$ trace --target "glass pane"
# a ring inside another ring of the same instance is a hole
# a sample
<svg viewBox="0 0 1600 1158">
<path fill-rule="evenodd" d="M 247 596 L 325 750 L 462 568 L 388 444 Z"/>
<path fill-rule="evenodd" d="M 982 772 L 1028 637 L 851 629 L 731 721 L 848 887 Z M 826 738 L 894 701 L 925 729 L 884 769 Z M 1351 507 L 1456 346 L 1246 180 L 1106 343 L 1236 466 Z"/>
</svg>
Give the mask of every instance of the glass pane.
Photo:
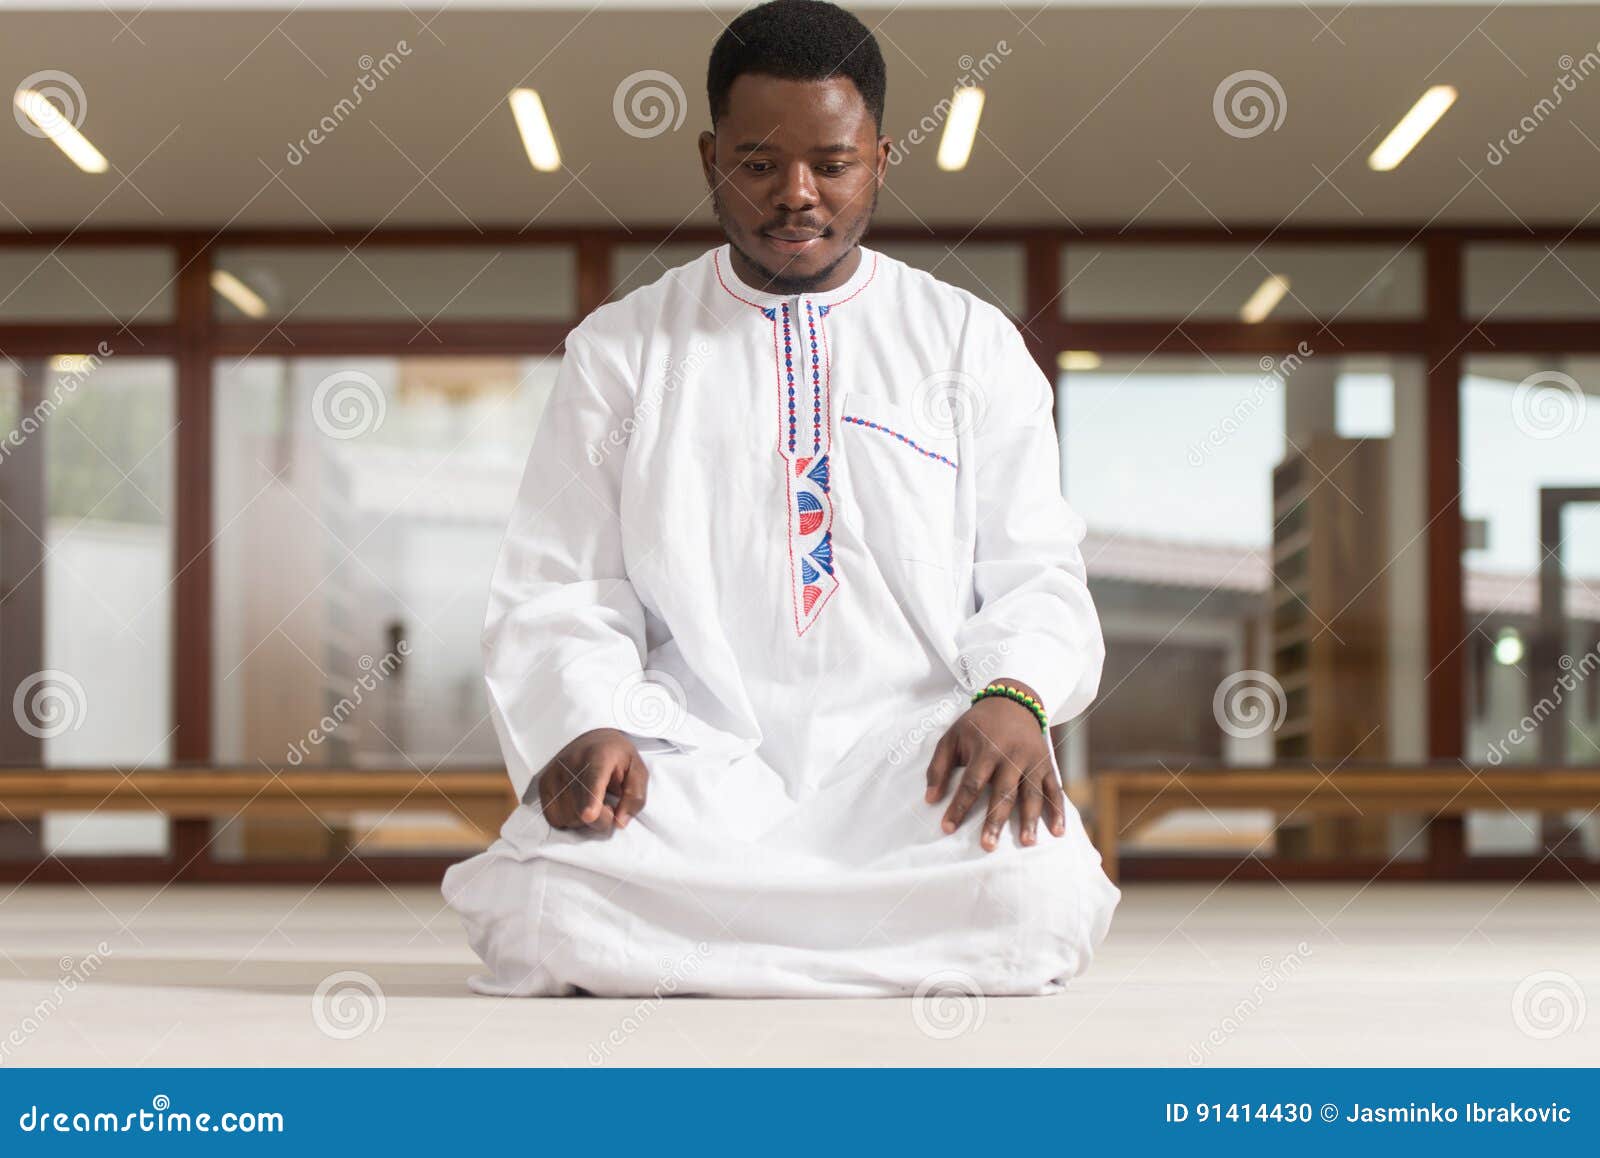
<svg viewBox="0 0 1600 1158">
<path fill-rule="evenodd" d="M 1463 266 L 1466 316 L 1476 320 L 1549 320 L 1600 317 L 1600 244 L 1567 242 L 1550 245 L 1539 243 L 1472 243 L 1465 247 Z"/>
<path fill-rule="evenodd" d="M 53 247 L 0 248 L 0 321 L 106 321 L 155 323 L 171 320 L 173 313 L 173 264 L 171 251 L 165 248 L 103 247 L 65 245 Z"/>
<path fill-rule="evenodd" d="M 488 716 L 479 646 L 490 577 L 538 420 L 560 361 L 531 357 L 285 359 L 258 357 L 216 365 L 214 733 L 219 761 L 275 767 L 499 766 L 501 754 Z M 219 838 L 220 855 L 323 855 L 329 834 L 315 824 L 275 825 L 243 823 Z M 393 825 L 417 829 L 417 815 L 396 813 Z M 458 815 L 440 821 L 462 839 Z M 363 853 L 391 847 L 375 839 L 362 845 Z"/>
<path fill-rule="evenodd" d="M 1421 316 L 1424 297 L 1421 252 L 1402 244 L 1268 245 L 1233 244 L 1221 245 L 1114 243 L 1098 245 L 1085 243 L 1063 247 L 1061 314 L 1070 319 L 1310 320 L 1404 319 Z M 1259 312 L 1246 316 L 1247 306 Z"/>
<path fill-rule="evenodd" d="M 1480 356 L 1468 359 L 1462 386 L 1463 490 L 1465 603 L 1470 631 L 1465 742 L 1468 761 L 1503 766 L 1600 765 L 1600 421 L 1600 358 Z M 1468 848 L 1475 854 L 1540 854 L 1547 849 L 1593 857 L 1600 851 L 1600 824 L 1592 815 L 1478 812 L 1467 817 Z M 1545 590 L 1557 596 L 1546 606 Z"/>
<path fill-rule="evenodd" d="M 613 248 L 611 262 L 611 278 L 613 289 L 608 300 L 617 300 L 636 289 L 657 281 L 669 270 L 690 262 L 715 246 L 699 243 L 666 243 L 660 244 L 621 245 Z"/>
<path fill-rule="evenodd" d="M 967 290 L 997 306 L 1015 318 L 1023 317 L 1026 300 L 1026 254 L 1021 244 L 965 242 L 952 245 L 936 242 L 912 242 L 890 241 L 875 243 L 868 242 L 886 253 L 917 268 L 926 270 L 939 279 Z"/>
<path fill-rule="evenodd" d="M 22 710 L 0 714 L 0 762 L 37 766 L 158 766 L 170 760 L 171 599 L 174 438 L 174 369 L 166 360 L 125 357 L 24 359 L 0 363 L 0 415 L 6 432 L 0 450 L 0 653 L 4 701 Z M 0 836 L 8 854 L 163 851 L 166 825 L 158 816 L 61 814 Z"/>
<path fill-rule="evenodd" d="M 354 320 L 402 320 L 428 323 L 442 319 L 566 320 L 576 316 L 576 253 L 570 246 L 530 245 L 515 248 L 487 246 L 409 247 L 370 243 L 351 250 L 342 246 L 221 248 L 215 255 L 212 298 L 216 317 L 226 320 L 290 318 L 301 321 Z"/>
<path fill-rule="evenodd" d="M 1423 366 L 1407 358 L 1321 356 L 1306 351 L 1280 358 L 1134 357 L 1097 359 L 1083 351 L 1067 356 L 1057 389 L 1065 493 L 1089 525 L 1084 547 L 1092 590 L 1108 641 L 1101 693 L 1079 729 L 1071 772 L 1128 766 L 1179 773 L 1191 767 L 1422 759 L 1425 753 L 1426 575 L 1423 549 L 1425 399 Z M 1127 838 L 1126 853 L 1247 852 L 1306 858 L 1417 858 L 1427 851 L 1415 817 L 1282 818 L 1263 812 L 1219 812 L 1198 808 L 1169 814 Z"/>
</svg>

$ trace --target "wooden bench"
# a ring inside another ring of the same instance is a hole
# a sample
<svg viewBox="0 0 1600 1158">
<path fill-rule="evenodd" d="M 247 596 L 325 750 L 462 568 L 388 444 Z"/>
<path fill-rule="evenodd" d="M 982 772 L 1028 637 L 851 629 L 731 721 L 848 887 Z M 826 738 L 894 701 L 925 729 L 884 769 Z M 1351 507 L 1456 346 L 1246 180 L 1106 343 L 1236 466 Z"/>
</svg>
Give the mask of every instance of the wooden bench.
<svg viewBox="0 0 1600 1158">
<path fill-rule="evenodd" d="M 125 772 L 102 768 L 0 768 L 0 820 L 36 821 L 47 812 L 150 812 L 168 815 L 174 823 L 170 858 L 131 857 L 127 858 L 73 857 L 70 863 L 101 879 L 115 879 L 119 868 L 140 879 L 317 879 L 312 870 L 326 870 L 327 865 L 220 865 L 209 856 L 213 821 L 245 816 L 340 821 L 354 813 L 431 812 L 453 815 L 488 842 L 517 804 L 506 773 L 502 768 L 394 769 L 303 768 L 274 771 L 266 767 L 173 767 Z M 426 878 L 443 863 L 439 857 L 384 859 L 398 879 Z M 357 864 L 338 874 L 339 879 L 373 879 Z M 54 870 L 42 879 L 56 879 Z"/>
<path fill-rule="evenodd" d="M 1281 820 L 1336 816 L 1419 813 L 1429 817 L 1458 817 L 1470 810 L 1588 811 L 1600 803 L 1600 768 L 1472 768 L 1457 764 L 1433 766 L 1406 765 L 1346 767 L 1333 771 L 1301 766 L 1254 768 L 1163 770 L 1106 770 L 1094 774 L 1093 830 L 1108 876 L 1118 879 L 1120 844 L 1169 813 L 1185 809 L 1264 809 L 1276 812 Z"/>
</svg>

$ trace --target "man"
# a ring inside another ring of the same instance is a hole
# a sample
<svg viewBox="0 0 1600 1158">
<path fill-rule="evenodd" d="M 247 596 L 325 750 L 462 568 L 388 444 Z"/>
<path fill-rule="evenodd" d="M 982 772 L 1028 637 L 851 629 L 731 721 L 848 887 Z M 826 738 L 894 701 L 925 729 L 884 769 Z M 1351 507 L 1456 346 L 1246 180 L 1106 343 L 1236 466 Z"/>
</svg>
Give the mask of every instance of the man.
<svg viewBox="0 0 1600 1158">
<path fill-rule="evenodd" d="M 861 244 L 887 172 L 891 138 L 881 135 L 885 69 L 876 41 L 853 15 L 818 0 L 774 0 L 737 17 L 714 47 L 707 77 L 713 128 L 698 145 L 725 244 L 587 317 L 571 332 L 493 579 L 484 641 L 492 716 L 521 805 L 488 851 L 448 870 L 442 889 L 490 971 L 471 986 L 492 994 L 859 996 L 957 990 L 1015 994 L 1053 993 L 1087 965 L 1119 899 L 1063 790 L 1045 724 L 1072 719 L 1096 696 L 1105 651 L 1079 548 L 1085 525 L 1061 497 L 1051 389 L 1010 320 L 987 303 Z"/>
</svg>

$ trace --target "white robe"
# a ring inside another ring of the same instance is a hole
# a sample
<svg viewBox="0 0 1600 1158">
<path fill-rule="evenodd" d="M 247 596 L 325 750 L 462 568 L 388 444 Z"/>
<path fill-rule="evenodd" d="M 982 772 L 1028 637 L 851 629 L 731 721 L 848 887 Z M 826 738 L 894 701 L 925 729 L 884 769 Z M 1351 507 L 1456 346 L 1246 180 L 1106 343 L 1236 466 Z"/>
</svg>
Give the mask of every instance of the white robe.
<svg viewBox="0 0 1600 1158">
<path fill-rule="evenodd" d="M 939 826 L 949 801 L 925 802 L 925 772 L 936 742 L 988 679 L 1010 676 L 1035 688 L 1056 724 L 1080 714 L 1097 694 L 1105 648 L 1079 548 L 1086 527 L 1062 496 L 1050 384 L 1001 310 L 867 246 L 846 286 L 787 298 L 742 283 L 723 244 L 585 318 L 570 334 L 494 574 L 483 642 L 492 718 L 521 804 L 488 850 L 447 870 L 442 889 L 488 969 L 470 985 L 489 994 L 868 996 L 938 991 L 1053 993 L 1086 967 L 1120 900 L 1070 803 L 1065 836 L 1040 823 L 1037 845 L 1020 845 L 1014 815 L 992 853 L 978 843 L 988 792 L 954 835 Z M 608 835 L 550 827 L 529 782 L 555 753 L 580 733 L 602 726 L 630 732 L 649 767 L 648 802 L 631 824 Z"/>
</svg>

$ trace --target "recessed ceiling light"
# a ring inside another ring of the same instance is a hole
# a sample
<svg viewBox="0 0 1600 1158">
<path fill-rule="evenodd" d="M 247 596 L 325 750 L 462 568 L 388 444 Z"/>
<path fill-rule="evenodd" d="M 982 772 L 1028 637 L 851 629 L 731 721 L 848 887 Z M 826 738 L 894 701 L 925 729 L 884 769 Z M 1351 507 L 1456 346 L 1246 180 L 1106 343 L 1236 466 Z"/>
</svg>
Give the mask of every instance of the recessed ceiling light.
<svg viewBox="0 0 1600 1158">
<path fill-rule="evenodd" d="M 1390 132 L 1368 158 L 1368 166 L 1376 171 L 1385 172 L 1394 170 L 1433 127 L 1457 99 L 1457 89 L 1448 85 L 1436 85 L 1428 89 Z"/>
<path fill-rule="evenodd" d="M 15 107 L 25 116 L 75 164 L 84 172 L 96 174 L 105 173 L 109 167 L 107 159 L 94 147 L 48 98 L 34 89 L 17 89 L 14 98 Z"/>
<path fill-rule="evenodd" d="M 266 301 L 233 274 L 225 270 L 212 271 L 210 282 L 213 290 L 250 318 L 264 317 L 269 310 Z"/>
<path fill-rule="evenodd" d="M 1252 324 L 1259 323 L 1269 316 L 1286 295 L 1290 284 L 1289 279 L 1283 275 L 1271 274 L 1261 283 L 1241 308 L 1240 317 L 1242 321 Z"/>
<path fill-rule="evenodd" d="M 551 126 L 538 93 L 534 89 L 518 88 L 510 93 L 509 100 L 526 153 L 532 166 L 539 172 L 555 172 L 561 167 L 560 157 Z"/>
<path fill-rule="evenodd" d="M 956 90 L 945 125 L 937 155 L 938 168 L 945 171 L 959 171 L 967 165 L 977 132 L 985 97 L 983 89 L 976 87 L 965 87 Z"/>
<path fill-rule="evenodd" d="M 1102 364 L 1102 357 L 1094 351 L 1080 350 L 1067 350 L 1059 353 L 1057 360 L 1058 369 L 1062 371 L 1088 371 L 1100 368 Z"/>
</svg>

